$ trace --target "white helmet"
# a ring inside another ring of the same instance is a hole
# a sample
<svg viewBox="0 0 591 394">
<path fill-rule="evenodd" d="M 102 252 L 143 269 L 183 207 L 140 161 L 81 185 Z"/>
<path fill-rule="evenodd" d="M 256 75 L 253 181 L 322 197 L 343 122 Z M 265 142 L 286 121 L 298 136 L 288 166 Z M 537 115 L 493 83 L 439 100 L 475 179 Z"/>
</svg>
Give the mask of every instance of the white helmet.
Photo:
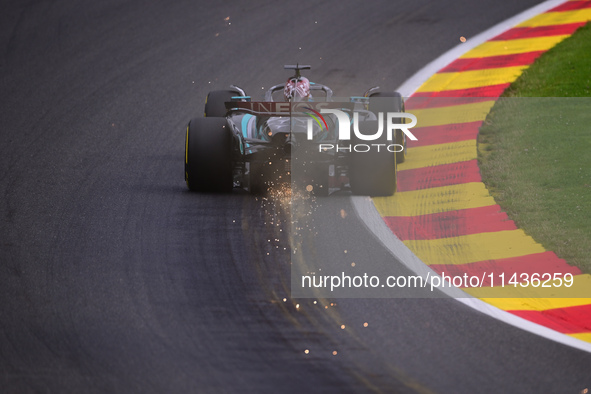
<svg viewBox="0 0 591 394">
<path fill-rule="evenodd" d="M 308 79 L 304 77 L 300 76 L 296 76 L 288 79 L 285 85 L 284 92 L 284 96 L 286 101 L 300 101 L 311 97 L 310 90 L 310 83 Z"/>
</svg>

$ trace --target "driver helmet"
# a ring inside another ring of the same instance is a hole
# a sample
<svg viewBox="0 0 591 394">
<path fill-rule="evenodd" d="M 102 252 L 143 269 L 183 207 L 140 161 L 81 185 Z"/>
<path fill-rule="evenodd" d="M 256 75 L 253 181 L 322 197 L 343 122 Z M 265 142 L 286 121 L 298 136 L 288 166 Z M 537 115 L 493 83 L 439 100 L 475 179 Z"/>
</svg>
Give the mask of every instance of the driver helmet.
<svg viewBox="0 0 591 394">
<path fill-rule="evenodd" d="M 286 101 L 301 101 L 302 99 L 306 99 L 311 98 L 310 89 L 310 83 L 308 79 L 300 76 L 301 77 L 293 77 L 289 78 L 285 85 L 284 92 L 284 96 Z"/>
</svg>

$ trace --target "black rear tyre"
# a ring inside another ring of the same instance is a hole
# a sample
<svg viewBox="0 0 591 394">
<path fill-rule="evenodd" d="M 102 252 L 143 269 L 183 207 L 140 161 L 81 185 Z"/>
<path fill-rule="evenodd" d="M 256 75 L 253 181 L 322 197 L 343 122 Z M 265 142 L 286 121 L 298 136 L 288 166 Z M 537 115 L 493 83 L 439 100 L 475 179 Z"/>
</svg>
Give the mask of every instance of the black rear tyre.
<svg viewBox="0 0 591 394">
<path fill-rule="evenodd" d="M 377 92 L 370 96 L 369 110 L 377 115 L 380 112 L 405 112 L 403 100 L 399 92 Z M 404 133 L 400 130 L 396 128 L 395 133 L 396 139 L 395 144 L 403 146 L 403 150 L 396 153 L 396 162 L 399 164 L 405 162 L 406 152 L 406 139 Z M 401 123 L 405 121 L 403 118 Z M 372 100 L 372 98 L 376 99 L 378 100 Z"/>
<path fill-rule="evenodd" d="M 379 152 L 372 146 L 372 150 L 368 152 L 351 152 L 349 170 L 349 179 L 352 193 L 356 195 L 383 196 L 389 196 L 395 193 L 397 185 L 396 162 L 396 154 L 387 150 L 386 146 L 393 143 L 387 140 L 385 130 L 379 140 L 370 142 L 373 144 L 385 144 L 381 147 Z M 367 121 L 359 124 L 360 131 L 364 134 L 374 134 L 378 127 L 378 121 Z M 360 140 L 353 134 L 351 141 L 352 146 L 367 144 L 367 141 Z"/>
<path fill-rule="evenodd" d="M 185 178 L 188 188 L 193 191 L 225 193 L 230 192 L 233 187 L 232 142 L 232 135 L 225 118 L 196 118 L 191 120 L 187 127 L 185 147 Z"/>
<path fill-rule="evenodd" d="M 239 96 L 242 94 L 238 92 L 230 90 L 220 90 L 216 91 L 212 91 L 207 95 L 206 100 L 204 111 L 204 117 L 225 117 L 227 112 L 226 108 L 225 103 L 232 101 L 232 97 Z"/>
</svg>

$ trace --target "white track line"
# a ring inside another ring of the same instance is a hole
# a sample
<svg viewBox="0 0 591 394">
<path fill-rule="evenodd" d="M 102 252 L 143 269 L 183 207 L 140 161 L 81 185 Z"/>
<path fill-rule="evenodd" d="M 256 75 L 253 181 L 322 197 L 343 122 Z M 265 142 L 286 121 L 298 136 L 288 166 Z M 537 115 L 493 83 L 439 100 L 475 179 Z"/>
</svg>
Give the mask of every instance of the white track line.
<svg viewBox="0 0 591 394">
<path fill-rule="evenodd" d="M 518 24 L 547 11 L 565 2 L 564 0 L 548 0 L 500 23 L 458 45 L 425 66 L 405 82 L 397 89 L 404 97 L 408 97 L 418 89 L 428 78 L 471 49 Z M 375 235 L 391 254 L 414 272 L 424 277 L 428 275 L 438 275 L 399 240 L 387 226 L 369 197 L 352 197 L 352 203 L 358 215 L 371 232 Z M 571 347 L 591 353 L 591 343 L 586 342 L 558 332 L 527 320 L 500 309 L 471 296 L 459 289 L 452 288 L 439 289 L 464 304 L 487 315 L 511 325 L 540 336 Z"/>
</svg>

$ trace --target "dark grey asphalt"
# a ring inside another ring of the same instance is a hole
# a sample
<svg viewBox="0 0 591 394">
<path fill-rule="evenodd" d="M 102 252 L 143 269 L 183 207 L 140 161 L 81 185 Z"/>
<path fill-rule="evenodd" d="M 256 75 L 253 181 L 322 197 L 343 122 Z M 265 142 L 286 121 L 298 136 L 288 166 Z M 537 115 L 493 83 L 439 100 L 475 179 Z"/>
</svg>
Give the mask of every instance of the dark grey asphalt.
<svg viewBox="0 0 591 394">
<path fill-rule="evenodd" d="M 258 199 L 241 192 L 223 196 L 187 193 L 183 180 L 183 127 L 190 118 L 201 114 L 206 93 L 236 82 L 253 96 L 287 77 L 281 65 L 296 62 L 312 64 L 311 79 L 328 84 L 340 95 L 359 94 L 376 83 L 393 89 L 435 57 L 457 44 L 460 36 L 469 37 L 530 6 L 537 1 L 359 1 L 291 2 L 104 1 L 4 1 L 0 18 L 0 392 L 364 392 L 374 389 L 386 392 L 577 392 L 591 385 L 591 356 L 514 329 L 477 313 L 452 300 L 391 299 L 329 300 L 334 306 L 289 298 L 289 249 L 282 228 L 288 228 L 285 209 L 278 201 Z M 339 209 L 353 210 L 345 198 L 322 207 L 320 225 L 340 239 L 352 239 L 367 246 L 365 258 L 393 261 L 353 215 L 335 224 Z"/>
</svg>

